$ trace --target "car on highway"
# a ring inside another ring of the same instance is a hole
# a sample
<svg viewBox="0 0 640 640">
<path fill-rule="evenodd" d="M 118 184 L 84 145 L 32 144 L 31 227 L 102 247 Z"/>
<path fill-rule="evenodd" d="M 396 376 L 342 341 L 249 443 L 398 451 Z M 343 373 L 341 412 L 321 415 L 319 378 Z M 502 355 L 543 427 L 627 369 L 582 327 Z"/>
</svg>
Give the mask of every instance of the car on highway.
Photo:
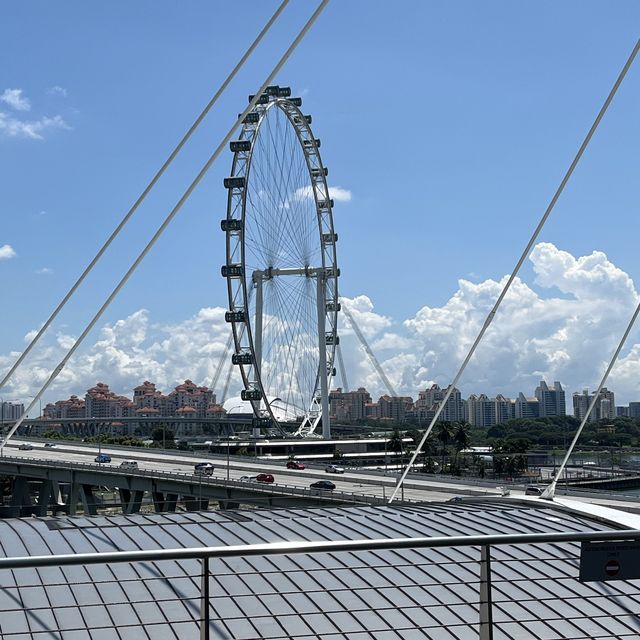
<svg viewBox="0 0 640 640">
<path fill-rule="evenodd" d="M 121 469 L 125 469 L 136 470 L 140 467 L 138 467 L 138 462 L 134 460 L 126 460 L 121 462 L 119 466 Z"/>
<path fill-rule="evenodd" d="M 199 475 L 205 475 L 210 476 L 213 474 L 214 466 L 210 463 L 205 462 L 201 462 L 194 465 L 194 474 Z"/>
<path fill-rule="evenodd" d="M 46 448 L 52 448 L 56 446 L 56 443 L 55 443 L 48 442 L 43 445 L 45 449 Z"/>
<path fill-rule="evenodd" d="M 325 472 L 329 473 L 342 474 L 345 472 L 344 468 L 342 467 L 331 464 L 330 464 L 325 467 Z"/>
<path fill-rule="evenodd" d="M 326 480 L 321 480 L 314 483 L 310 484 L 310 488 L 315 489 L 328 490 L 332 491 L 337 487 L 333 482 Z"/>
<path fill-rule="evenodd" d="M 292 469 L 303 470 L 306 468 L 304 464 L 300 462 L 293 460 L 289 460 L 286 465 L 287 470 L 288 469 Z"/>
<path fill-rule="evenodd" d="M 256 481 L 266 483 L 273 483 L 274 481 L 274 475 L 265 473 L 261 473 L 254 477 Z"/>
<path fill-rule="evenodd" d="M 248 475 L 243 475 L 239 477 L 240 482 L 241 481 L 249 481 L 253 479 L 253 477 Z"/>
<path fill-rule="evenodd" d="M 111 461 L 111 456 L 107 454 L 102 453 L 97 456 L 94 460 L 97 463 L 110 463 Z"/>
<path fill-rule="evenodd" d="M 21 443 L 18 447 L 19 450 L 31 450 L 33 449 L 33 445 L 29 443 Z"/>
<path fill-rule="evenodd" d="M 525 495 L 537 496 L 541 496 L 543 492 L 543 489 L 539 487 L 534 485 L 531 485 L 525 488 Z"/>
</svg>

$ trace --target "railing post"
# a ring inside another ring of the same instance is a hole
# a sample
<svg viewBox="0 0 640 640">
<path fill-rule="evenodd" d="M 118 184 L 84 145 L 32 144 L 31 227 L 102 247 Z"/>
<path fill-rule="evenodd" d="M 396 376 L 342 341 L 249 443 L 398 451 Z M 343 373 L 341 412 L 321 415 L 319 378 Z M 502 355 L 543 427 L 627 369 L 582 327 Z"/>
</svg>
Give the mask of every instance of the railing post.
<svg viewBox="0 0 640 640">
<path fill-rule="evenodd" d="M 491 583 L 491 566 L 490 545 L 486 544 L 481 546 L 480 575 L 480 604 L 479 608 L 480 620 L 480 640 L 493 640 L 492 602 Z"/>
<path fill-rule="evenodd" d="M 210 622 L 209 574 L 209 558 L 204 556 L 201 560 L 201 592 L 200 615 L 200 640 L 209 640 L 210 636 L 209 632 Z"/>
</svg>

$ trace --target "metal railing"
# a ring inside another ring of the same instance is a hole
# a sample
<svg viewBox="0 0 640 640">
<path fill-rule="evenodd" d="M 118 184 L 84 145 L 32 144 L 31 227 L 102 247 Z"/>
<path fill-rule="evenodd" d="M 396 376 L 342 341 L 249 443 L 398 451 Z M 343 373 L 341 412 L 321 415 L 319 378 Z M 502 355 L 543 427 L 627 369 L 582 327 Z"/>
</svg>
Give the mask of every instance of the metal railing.
<svg viewBox="0 0 640 640">
<path fill-rule="evenodd" d="M 200 640 L 209 640 L 211 623 L 210 560 L 215 559 L 283 555 L 392 550 L 476 547 L 480 549 L 480 590 L 478 627 L 480 640 L 493 640 L 493 615 L 491 557 L 491 548 L 507 545 L 533 545 L 577 542 L 640 541 L 640 530 L 608 530 L 602 531 L 485 535 L 445 537 L 424 537 L 310 542 L 302 541 L 192 548 L 165 549 L 23 557 L 0 558 L 0 580 L 3 571 L 35 568 L 98 565 L 111 565 L 115 563 L 130 563 L 195 560 L 200 560 L 200 589 L 197 614 L 191 619 L 199 624 Z M 126 621 L 122 621 L 121 626 L 129 626 Z M 158 623 L 149 624 L 173 624 L 169 622 Z M 43 580 L 42 587 L 47 587 Z"/>
</svg>

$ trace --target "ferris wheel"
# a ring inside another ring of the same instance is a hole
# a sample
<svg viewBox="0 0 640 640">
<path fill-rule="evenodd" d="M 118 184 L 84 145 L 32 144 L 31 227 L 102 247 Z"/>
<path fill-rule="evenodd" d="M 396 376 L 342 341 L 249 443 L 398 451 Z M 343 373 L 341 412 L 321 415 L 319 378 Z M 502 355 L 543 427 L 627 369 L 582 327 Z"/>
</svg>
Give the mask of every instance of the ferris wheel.
<svg viewBox="0 0 640 640">
<path fill-rule="evenodd" d="M 315 138 L 310 127 L 311 116 L 302 114 L 302 98 L 292 97 L 289 87 L 270 86 L 244 120 L 239 138 L 230 143 L 233 159 L 230 177 L 224 179 L 224 185 L 228 190 L 227 217 L 220 224 L 226 235 L 226 262 L 221 273 L 227 280 L 229 308 L 224 319 L 231 324 L 235 349 L 231 362 L 240 368 L 244 386 L 241 398 L 252 403 L 256 427 L 281 426 L 283 422 L 297 423 L 297 435 L 310 436 L 321 423 L 323 437 L 330 437 L 328 396 L 329 378 L 335 374 L 334 357 L 338 342 L 337 327 L 339 270 L 336 259 L 336 240 L 332 217 L 333 202 L 330 198 L 326 178 L 328 172 L 320 158 L 320 140 Z"/>
</svg>

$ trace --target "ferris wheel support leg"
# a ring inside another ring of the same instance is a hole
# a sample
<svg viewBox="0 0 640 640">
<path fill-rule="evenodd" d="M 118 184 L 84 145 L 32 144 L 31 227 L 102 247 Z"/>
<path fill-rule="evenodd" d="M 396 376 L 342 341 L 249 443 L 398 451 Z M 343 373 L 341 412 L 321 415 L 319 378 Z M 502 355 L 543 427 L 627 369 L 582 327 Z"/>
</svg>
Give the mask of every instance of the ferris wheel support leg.
<svg viewBox="0 0 640 640">
<path fill-rule="evenodd" d="M 255 278 L 256 292 L 255 333 L 255 362 L 256 378 L 261 380 L 262 349 L 263 327 L 263 282 L 262 275 L 260 274 Z M 263 400 L 258 401 L 258 413 L 263 409 Z M 254 437 L 258 437 L 260 429 L 254 428 Z"/>
<path fill-rule="evenodd" d="M 324 273 L 318 273 L 316 278 L 317 280 L 317 301 L 318 323 L 319 349 L 319 371 L 321 392 L 322 414 L 322 435 L 326 440 L 331 438 L 328 397 L 327 364 L 327 359 L 326 355 L 327 345 L 325 320 L 326 320 L 325 297 L 325 277 Z"/>
<path fill-rule="evenodd" d="M 254 341 L 255 347 L 255 367 L 259 377 L 261 373 L 262 351 L 263 325 L 263 281 L 260 274 L 255 280 L 256 289 L 255 326 L 255 337 Z"/>
</svg>

